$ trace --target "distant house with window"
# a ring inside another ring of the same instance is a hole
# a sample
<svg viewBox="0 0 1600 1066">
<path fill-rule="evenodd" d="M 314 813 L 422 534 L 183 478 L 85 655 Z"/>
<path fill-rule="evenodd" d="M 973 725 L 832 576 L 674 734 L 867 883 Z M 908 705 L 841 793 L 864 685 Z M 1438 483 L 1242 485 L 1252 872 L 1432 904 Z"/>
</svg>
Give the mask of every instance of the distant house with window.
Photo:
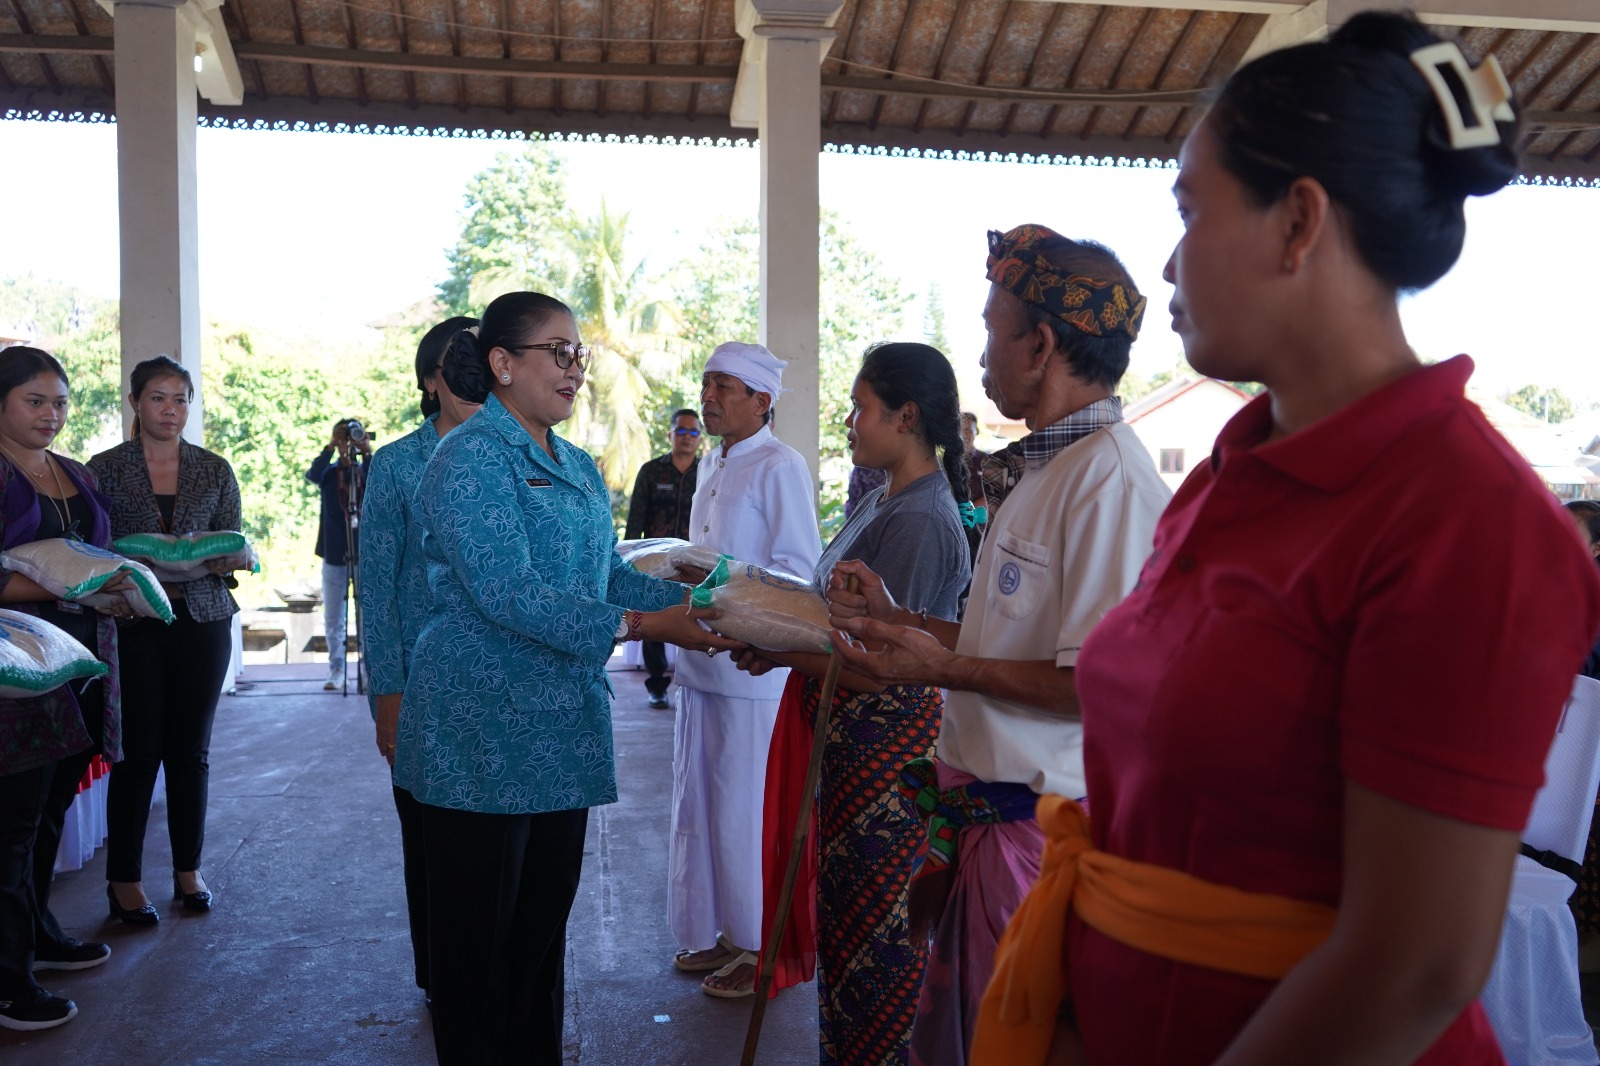
<svg viewBox="0 0 1600 1066">
<path fill-rule="evenodd" d="M 1128 407 L 1124 412 L 1125 420 L 1148 451 L 1162 479 L 1175 491 L 1195 465 L 1209 459 L 1216 438 L 1225 424 L 1250 399 L 1249 395 L 1234 386 L 1210 378 L 1181 378 L 1166 385 Z"/>
<path fill-rule="evenodd" d="M 1596 432 L 1592 415 L 1573 419 L 1564 423 L 1552 424 L 1510 406 L 1470 384 L 1467 389 L 1467 398 L 1478 406 L 1492 427 L 1502 434 L 1557 497 L 1563 500 L 1582 499 L 1600 499 L 1600 433 Z"/>
</svg>

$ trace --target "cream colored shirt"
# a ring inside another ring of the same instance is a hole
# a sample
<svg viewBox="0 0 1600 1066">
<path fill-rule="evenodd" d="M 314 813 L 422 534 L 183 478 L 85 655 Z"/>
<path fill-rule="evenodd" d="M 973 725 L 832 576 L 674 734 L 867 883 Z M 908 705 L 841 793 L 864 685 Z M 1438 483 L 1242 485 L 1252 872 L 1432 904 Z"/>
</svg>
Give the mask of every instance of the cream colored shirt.
<svg viewBox="0 0 1600 1066">
<path fill-rule="evenodd" d="M 1132 590 L 1152 546 L 1155 527 L 1171 495 L 1139 440 L 1126 424 L 1118 422 L 1068 446 L 1041 468 L 1029 471 L 1009 497 L 985 537 L 956 650 L 959 654 L 1015 661 L 1054 660 L 1059 667 L 1072 667 L 1091 628 Z M 938 758 L 985 781 L 1025 783 L 1037 792 L 1083 797 L 1082 723 L 1017 703 L 954 690 L 945 703 Z"/>
</svg>

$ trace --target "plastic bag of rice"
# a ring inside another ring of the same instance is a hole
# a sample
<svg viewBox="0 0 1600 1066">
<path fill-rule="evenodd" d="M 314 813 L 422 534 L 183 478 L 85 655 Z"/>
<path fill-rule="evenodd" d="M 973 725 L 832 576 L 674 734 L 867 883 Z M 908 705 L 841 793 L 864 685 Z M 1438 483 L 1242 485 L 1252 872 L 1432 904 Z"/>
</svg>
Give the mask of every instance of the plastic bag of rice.
<svg viewBox="0 0 1600 1066">
<path fill-rule="evenodd" d="M 34 616 L 6 609 L 0 609 L 0 698 L 28 698 L 50 691 L 73 679 L 104 676 L 109 669 L 79 642 L 64 631 Z"/>
<path fill-rule="evenodd" d="M 827 604 L 808 581 L 723 556 L 709 576 L 691 591 L 691 604 L 696 607 L 714 607 L 723 613 L 708 624 L 720 634 L 768 651 L 831 651 Z"/>
<path fill-rule="evenodd" d="M 146 565 L 80 541 L 54 538 L 17 546 L 0 553 L 0 565 L 26 576 L 59 598 L 96 606 L 110 595 L 123 595 L 137 614 L 171 623 L 174 618 L 170 603 L 157 578 Z M 101 594 L 100 589 L 119 573 L 128 573 L 129 586 L 119 592 Z"/>
<path fill-rule="evenodd" d="M 212 562 L 220 560 L 233 564 L 231 569 L 259 572 L 259 561 L 247 538 L 237 530 L 180 534 L 144 533 L 135 534 L 115 540 L 112 546 L 120 555 L 145 563 L 163 581 L 180 582 L 192 580 L 210 574 Z"/>
<path fill-rule="evenodd" d="M 647 575 L 667 580 L 684 581 L 678 572 L 680 566 L 708 573 L 713 570 L 722 556 L 712 548 L 694 545 L 684 540 L 673 538 L 653 538 L 618 542 L 617 549 L 623 560 L 635 569 Z"/>
</svg>

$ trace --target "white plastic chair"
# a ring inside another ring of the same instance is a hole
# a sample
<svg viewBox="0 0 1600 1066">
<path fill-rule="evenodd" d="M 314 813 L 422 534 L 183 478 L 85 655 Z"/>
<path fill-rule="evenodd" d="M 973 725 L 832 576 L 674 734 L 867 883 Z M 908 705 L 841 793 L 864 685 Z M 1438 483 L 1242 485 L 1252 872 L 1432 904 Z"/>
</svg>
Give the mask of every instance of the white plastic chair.
<svg viewBox="0 0 1600 1066">
<path fill-rule="evenodd" d="M 1592 1032 L 1583 1015 L 1578 969 L 1576 925 L 1567 903 L 1577 885 L 1572 878 L 1524 856 L 1518 856 L 1497 959 L 1480 1000 L 1511 1066 L 1578 1063 L 1590 1066 L 1600 1063 Z M 1547 851 L 1582 864 L 1600 780 L 1600 681 L 1579 676 L 1567 702 L 1545 765 L 1545 783 L 1537 797 L 1522 841 L 1536 850 Z"/>
</svg>

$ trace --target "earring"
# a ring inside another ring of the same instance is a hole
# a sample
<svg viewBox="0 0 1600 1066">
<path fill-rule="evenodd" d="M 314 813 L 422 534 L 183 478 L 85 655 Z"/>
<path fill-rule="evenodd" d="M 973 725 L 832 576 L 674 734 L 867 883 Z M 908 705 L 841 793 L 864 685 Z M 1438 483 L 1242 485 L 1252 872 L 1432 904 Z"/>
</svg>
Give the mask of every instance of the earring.
<svg viewBox="0 0 1600 1066">
<path fill-rule="evenodd" d="M 1293 273 L 1295 268 L 1294 262 L 1292 258 L 1286 257 L 1283 264 L 1283 269 L 1285 273 Z"/>
<path fill-rule="evenodd" d="M 511 382 L 511 378 L 509 374 L 502 374 L 501 379 L 502 383 L 508 384 Z"/>
</svg>

